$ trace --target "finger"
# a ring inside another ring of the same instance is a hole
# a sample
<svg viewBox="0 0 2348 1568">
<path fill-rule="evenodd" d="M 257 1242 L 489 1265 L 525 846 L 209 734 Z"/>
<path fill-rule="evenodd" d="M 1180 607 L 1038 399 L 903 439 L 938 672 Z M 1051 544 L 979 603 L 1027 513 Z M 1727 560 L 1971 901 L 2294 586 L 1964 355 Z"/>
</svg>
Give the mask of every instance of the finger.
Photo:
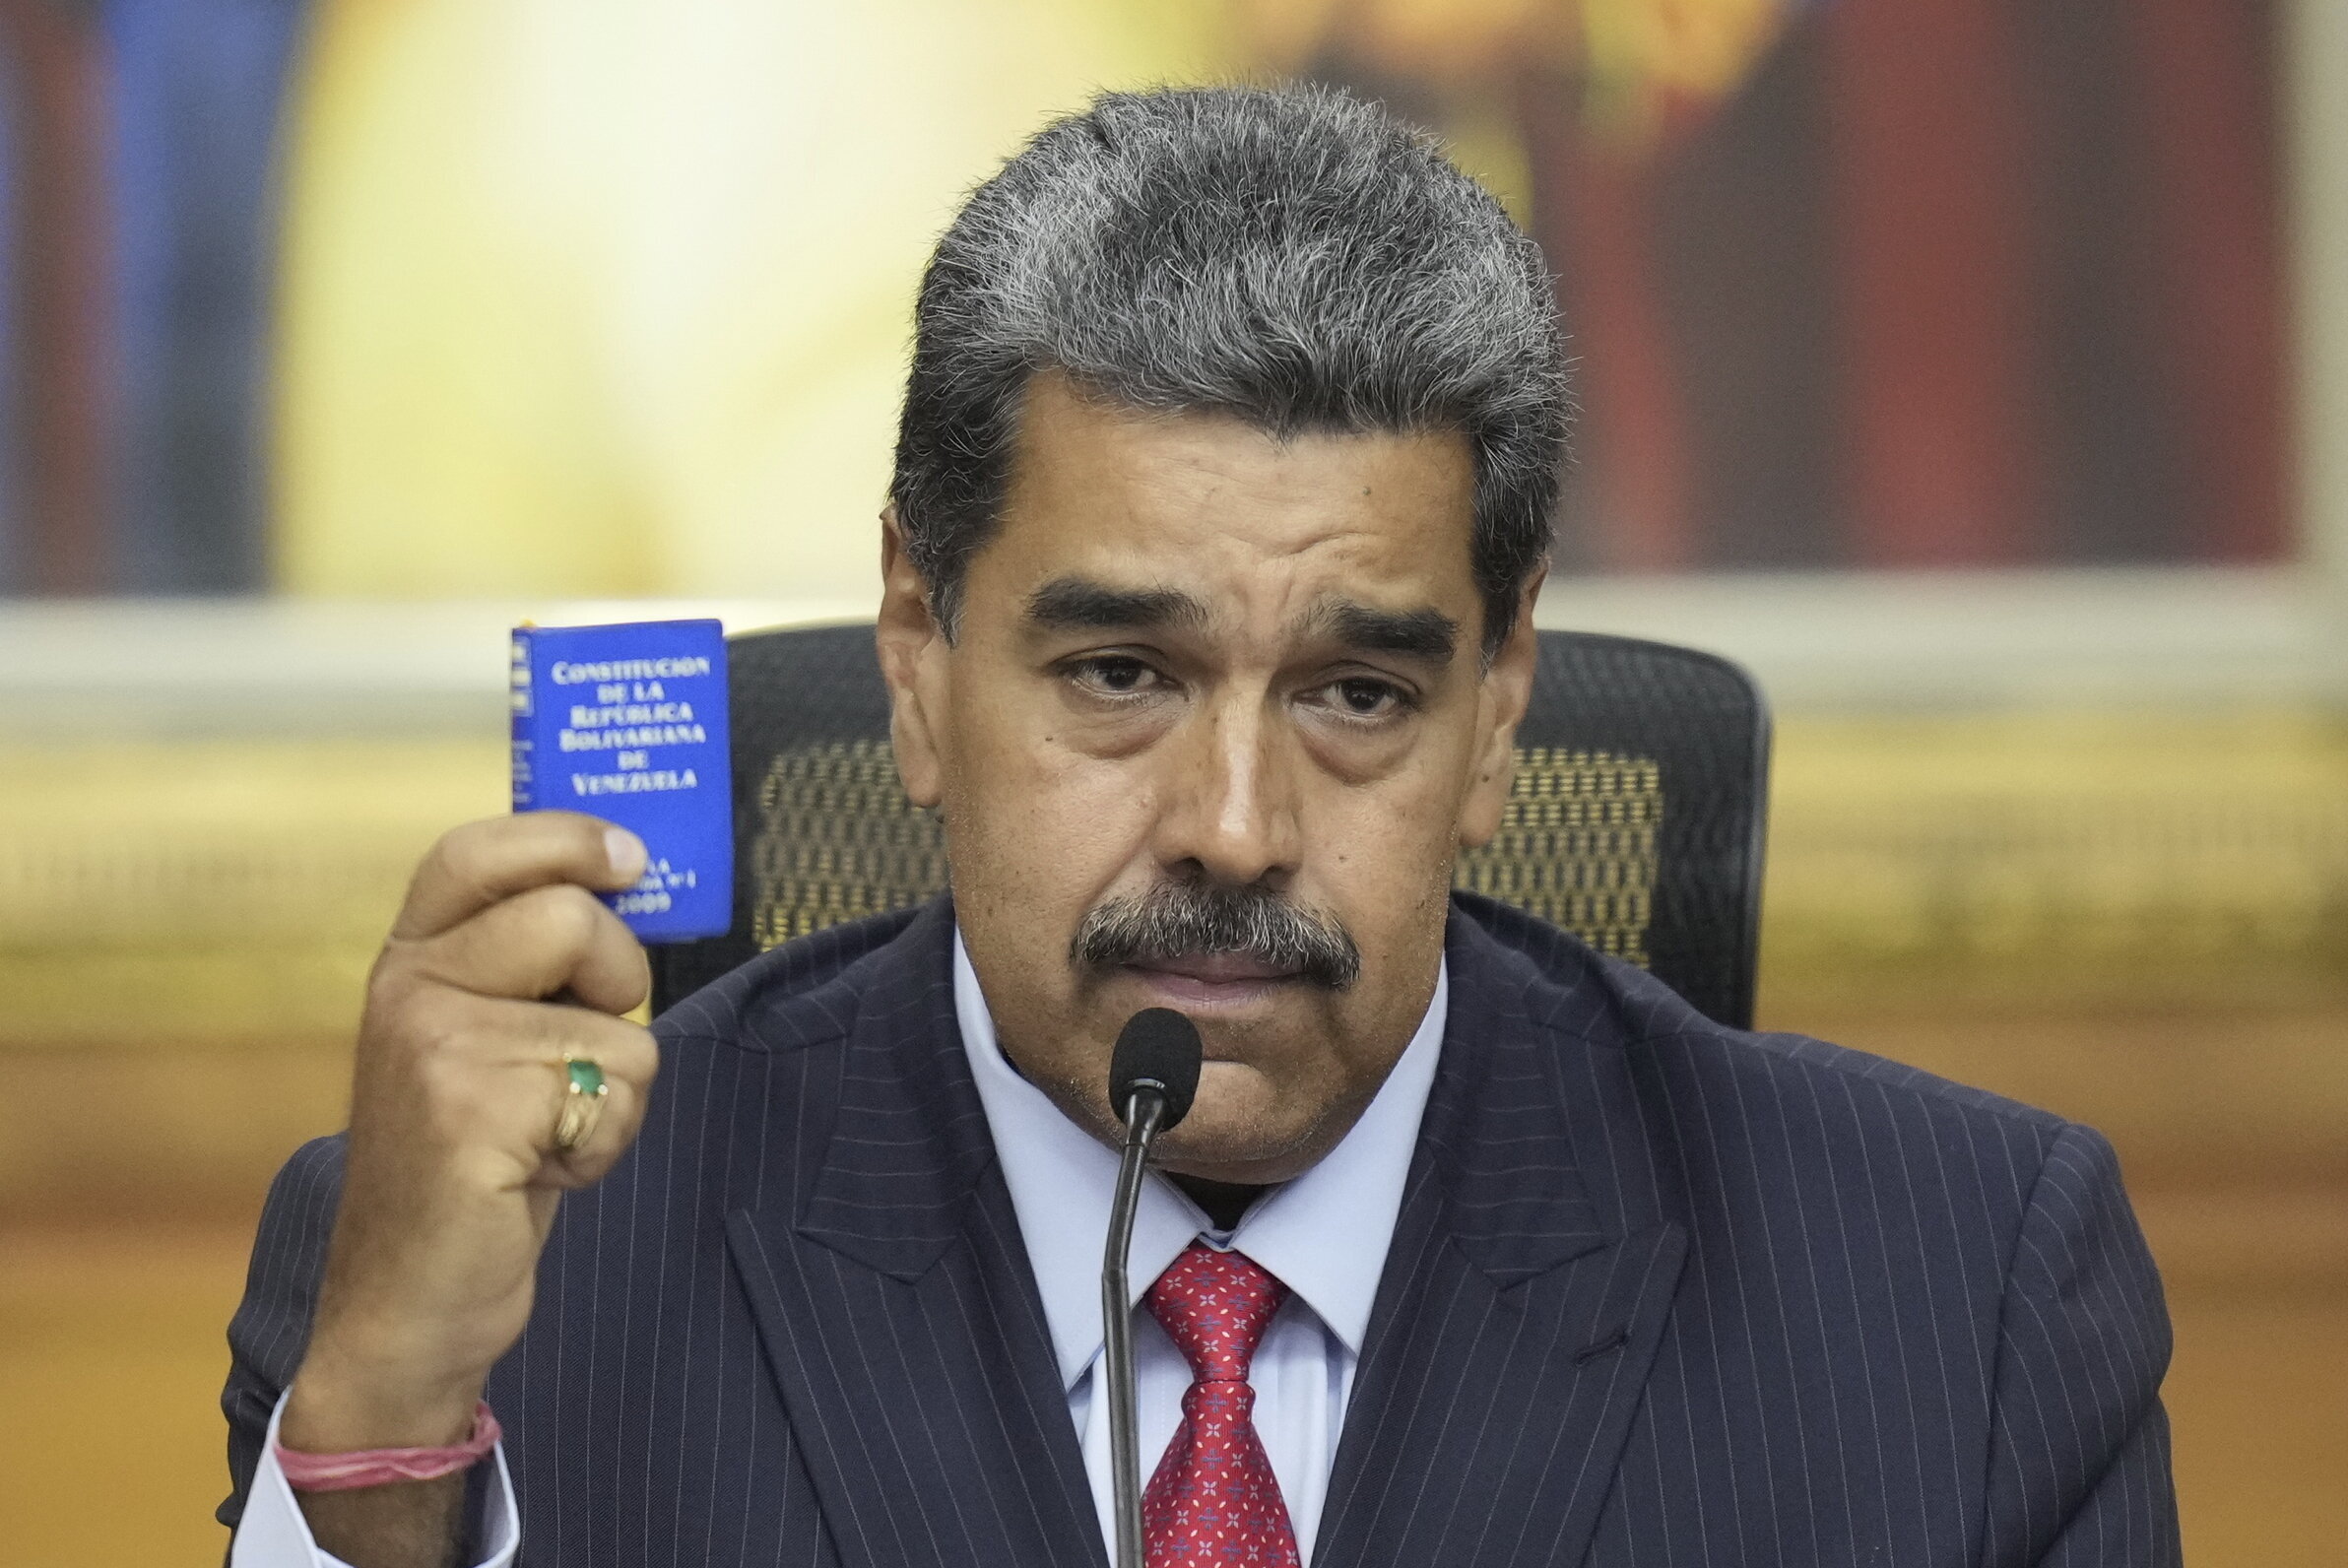
<svg viewBox="0 0 2348 1568">
<path fill-rule="evenodd" d="M 529 1180 L 553 1148 L 556 1112 L 568 1078 L 566 1058 L 593 1061 L 621 1102 L 618 1116 L 608 1101 L 604 1120 L 623 1129 L 633 1126 L 628 1103 L 639 1105 L 659 1068 L 658 1048 L 648 1028 L 572 1006 L 477 996 L 437 987 L 417 1000 L 414 1061 L 404 1068 L 362 1075 L 355 1096 L 371 1104 L 388 1095 L 431 1106 L 421 1141 L 413 1134 L 382 1156 L 403 1163 L 430 1147 L 477 1150 L 488 1158 L 508 1163 L 508 1176 L 493 1181 Z M 373 1122 L 354 1106 L 354 1134 Z"/>
<path fill-rule="evenodd" d="M 647 1028 L 571 1009 L 567 1018 L 554 1020 L 547 1032 L 544 1059 L 536 1065 L 547 1085 L 526 1098 L 535 1099 L 536 1120 L 530 1130 L 541 1159 L 533 1187 L 580 1188 L 600 1179 L 632 1143 L 649 1103 L 650 1090 L 659 1066 L 657 1045 Z M 559 1145 L 558 1135 L 572 1100 L 570 1064 L 574 1061 L 590 1062 L 600 1074 L 605 1092 L 590 1105 L 580 1096 L 581 1134 L 568 1149 Z M 516 1114 L 528 1114 L 519 1101 Z"/>
<path fill-rule="evenodd" d="M 561 1004 L 457 995 L 442 1026 L 442 1034 L 455 1040 L 455 1050 L 501 1095 L 515 1092 L 511 1086 L 528 1076 L 532 1094 L 547 1092 L 536 1084 L 560 1078 L 559 1067 L 566 1054 L 596 1061 L 608 1079 L 640 1087 L 650 1084 L 659 1067 L 659 1049 L 650 1029 L 635 1022 Z"/>
<path fill-rule="evenodd" d="M 585 1131 L 572 1147 L 564 1149 L 555 1143 L 569 1093 L 567 1083 L 562 1084 L 547 1117 L 543 1158 L 532 1187 L 571 1190 L 587 1187 L 604 1178 L 632 1144 L 649 1105 L 649 1087 L 610 1078 L 599 1103 L 582 1106 Z"/>
<path fill-rule="evenodd" d="M 565 992 L 591 1009 L 613 1013 L 626 1013 L 645 999 L 650 987 L 649 963 L 641 944 L 611 909 L 582 887 L 569 883 L 532 888 L 480 911 L 461 924 L 410 948 L 410 962 L 426 978 L 483 996 L 536 1000 Z"/>
<path fill-rule="evenodd" d="M 474 821 L 451 830 L 437 841 L 418 869 L 392 935 L 400 940 L 429 939 L 517 892 L 563 882 L 604 890 L 623 889 L 641 877 L 647 862 L 643 844 L 634 834 L 583 814 L 544 810 Z"/>
</svg>

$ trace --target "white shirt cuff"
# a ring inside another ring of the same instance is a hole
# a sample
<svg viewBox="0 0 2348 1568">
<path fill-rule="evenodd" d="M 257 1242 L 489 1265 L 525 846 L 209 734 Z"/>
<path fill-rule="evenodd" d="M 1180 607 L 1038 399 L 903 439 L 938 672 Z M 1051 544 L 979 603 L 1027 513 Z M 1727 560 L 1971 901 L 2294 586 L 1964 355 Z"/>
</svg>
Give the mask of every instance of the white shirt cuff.
<svg viewBox="0 0 2348 1568">
<path fill-rule="evenodd" d="M 348 1564 L 316 1546 L 304 1515 L 275 1457 L 285 1401 L 282 1395 L 270 1420 L 260 1459 L 232 1543 L 229 1568 L 349 1568 Z M 487 1552 L 476 1568 L 510 1568 L 519 1546 L 518 1512 L 501 1443 L 494 1453 L 496 1484 L 488 1490 L 480 1534 Z"/>
</svg>

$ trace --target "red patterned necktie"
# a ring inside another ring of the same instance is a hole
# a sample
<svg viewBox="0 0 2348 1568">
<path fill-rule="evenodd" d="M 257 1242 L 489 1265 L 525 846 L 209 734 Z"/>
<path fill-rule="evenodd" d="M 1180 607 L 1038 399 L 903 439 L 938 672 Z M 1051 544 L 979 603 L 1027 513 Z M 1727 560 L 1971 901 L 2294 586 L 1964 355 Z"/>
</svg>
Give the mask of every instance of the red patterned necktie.
<svg viewBox="0 0 2348 1568">
<path fill-rule="evenodd" d="M 1248 1377 L 1252 1356 L 1287 1290 L 1270 1272 L 1243 1256 L 1195 1243 L 1149 1288 L 1145 1303 L 1189 1363 L 1195 1379 L 1182 1401 L 1184 1418 L 1142 1495 L 1146 1568 L 1298 1568 L 1300 1560 L 1287 1509 L 1252 1417 L 1255 1394 Z"/>
</svg>

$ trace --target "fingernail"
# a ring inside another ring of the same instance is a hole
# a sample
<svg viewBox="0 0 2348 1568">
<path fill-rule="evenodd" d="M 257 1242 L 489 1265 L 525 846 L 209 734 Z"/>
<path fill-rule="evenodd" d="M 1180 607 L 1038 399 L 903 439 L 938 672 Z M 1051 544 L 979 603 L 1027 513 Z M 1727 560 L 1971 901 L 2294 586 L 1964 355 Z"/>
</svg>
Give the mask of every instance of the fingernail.
<svg viewBox="0 0 2348 1568">
<path fill-rule="evenodd" d="M 648 853 L 642 841 L 631 832 L 616 826 L 606 828 L 605 835 L 608 862 L 614 875 L 631 882 L 641 876 L 648 863 Z"/>
</svg>

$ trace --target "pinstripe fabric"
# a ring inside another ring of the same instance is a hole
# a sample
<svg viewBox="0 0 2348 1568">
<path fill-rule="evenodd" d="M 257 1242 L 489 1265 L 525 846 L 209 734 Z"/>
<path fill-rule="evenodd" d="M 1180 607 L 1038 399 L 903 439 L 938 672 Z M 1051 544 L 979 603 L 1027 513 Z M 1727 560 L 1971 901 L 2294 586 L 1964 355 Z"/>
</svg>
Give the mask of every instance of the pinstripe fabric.
<svg viewBox="0 0 2348 1568">
<path fill-rule="evenodd" d="M 2178 1560 L 2159 1384 L 2169 1349 L 2159 1288 L 2104 1141 L 2083 1127 L 1815 1041 L 1723 1030 L 1645 976 L 1501 906 L 1464 896 L 1451 926 L 1451 1023 L 1348 1410 L 1316 1554 L 1317 1565 L 2167 1565 Z M 663 1084 L 637 1147 L 602 1187 L 564 1203 L 529 1331 L 491 1379 L 523 1508 L 524 1560 L 536 1564 L 1101 1565 L 1106 1561 L 1033 1283 L 951 1017 L 948 910 L 942 904 L 811 936 L 767 954 L 665 1015 Z M 274 1187 L 230 1344 L 231 1523 L 274 1399 L 297 1363 L 340 1173 L 337 1142 L 300 1150 Z"/>
</svg>

